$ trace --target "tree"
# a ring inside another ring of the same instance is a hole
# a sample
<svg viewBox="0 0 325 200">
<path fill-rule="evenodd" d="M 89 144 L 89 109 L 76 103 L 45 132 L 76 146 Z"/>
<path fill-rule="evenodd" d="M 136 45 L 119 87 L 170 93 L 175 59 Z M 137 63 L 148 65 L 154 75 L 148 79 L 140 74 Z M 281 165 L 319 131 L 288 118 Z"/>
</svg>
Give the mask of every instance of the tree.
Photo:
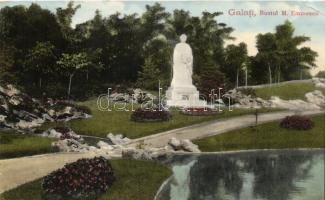
<svg viewBox="0 0 325 200">
<path fill-rule="evenodd" d="M 69 99 L 70 97 L 71 91 L 72 79 L 76 72 L 77 72 L 83 69 L 89 65 L 91 64 L 88 59 L 86 53 L 68 54 L 63 53 L 61 58 L 57 62 L 57 64 L 61 66 L 64 72 L 68 75 L 69 79 L 69 83 L 67 92 L 68 96 Z"/>
<path fill-rule="evenodd" d="M 319 71 L 315 76 L 319 78 L 325 78 L 325 71 L 323 70 L 324 71 Z"/>
<path fill-rule="evenodd" d="M 247 46 L 244 42 L 241 43 L 237 45 L 232 44 L 227 46 L 225 50 L 225 54 L 226 54 L 224 71 L 226 72 L 227 76 L 231 82 L 236 82 L 236 87 L 240 86 L 239 85 L 239 75 L 242 70 L 244 70 L 244 68 L 247 64 L 248 58 Z"/>
<path fill-rule="evenodd" d="M 72 1 L 70 1 L 67 6 L 67 8 L 61 8 L 61 7 L 56 9 L 56 17 L 57 21 L 61 28 L 61 30 L 64 35 L 66 39 L 70 40 L 72 39 L 73 29 L 71 26 L 72 21 L 72 17 L 74 16 L 76 12 L 81 6 L 82 5 L 78 5 L 74 7 L 74 2 Z"/>
<path fill-rule="evenodd" d="M 277 79 L 278 83 L 282 78 L 283 80 L 302 79 L 303 74 L 308 77 L 310 76 L 308 70 L 312 68 L 316 67 L 315 60 L 318 54 L 310 48 L 302 46 L 303 43 L 310 40 L 310 38 L 305 36 L 294 36 L 294 27 L 290 21 L 286 20 L 283 24 L 278 25 L 275 29 L 275 33 L 271 33 L 261 34 L 257 35 L 256 45 L 258 52 L 254 60 L 252 67 L 252 72 L 255 79 L 259 79 L 261 77 L 266 77 L 266 74 L 268 74 L 269 83 L 276 82 Z M 257 81 L 259 83 L 265 81 Z"/>
<path fill-rule="evenodd" d="M 148 57 L 145 61 L 143 66 L 142 67 L 142 71 L 140 71 L 138 76 L 139 76 L 137 85 L 138 85 L 146 89 L 154 89 L 158 88 L 160 73 L 159 69 L 158 68 L 154 63 L 151 57 Z"/>
<path fill-rule="evenodd" d="M 27 55 L 27 57 L 25 63 L 26 71 L 34 72 L 37 74 L 38 78 L 39 87 L 41 90 L 42 86 L 42 79 L 44 76 L 52 71 L 55 65 L 56 55 L 55 57 L 54 51 L 55 47 L 50 43 L 52 42 L 37 42 L 35 46 L 31 49 Z"/>
<path fill-rule="evenodd" d="M 272 84 L 272 72 L 279 61 L 279 56 L 278 58 L 277 51 L 276 38 L 274 34 L 270 33 L 265 33 L 267 34 L 258 34 L 256 38 L 257 38 L 256 46 L 258 50 L 258 54 L 256 56 L 257 60 L 265 64 L 261 66 L 266 66 L 269 77 L 269 84 Z"/>
</svg>

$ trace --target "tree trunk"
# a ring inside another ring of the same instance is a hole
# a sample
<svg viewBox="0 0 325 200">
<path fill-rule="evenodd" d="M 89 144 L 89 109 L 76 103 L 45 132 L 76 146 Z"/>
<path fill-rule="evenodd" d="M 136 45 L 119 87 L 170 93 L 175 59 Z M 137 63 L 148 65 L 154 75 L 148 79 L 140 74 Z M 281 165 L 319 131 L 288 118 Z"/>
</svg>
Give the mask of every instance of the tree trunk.
<svg viewBox="0 0 325 200">
<path fill-rule="evenodd" d="M 86 75 L 86 79 L 88 83 L 89 77 L 89 72 L 87 70 Z"/>
<path fill-rule="evenodd" d="M 300 80 L 302 80 L 302 73 L 303 75 L 302 71 L 303 71 L 301 66 L 300 71 Z"/>
<path fill-rule="evenodd" d="M 281 75 L 281 71 L 279 66 L 278 75 L 278 83 L 280 83 Z"/>
<path fill-rule="evenodd" d="M 39 81 L 39 87 L 41 90 L 42 86 L 42 78 L 40 76 Z"/>
<path fill-rule="evenodd" d="M 248 81 L 248 75 L 247 72 L 248 74 L 247 69 L 246 67 L 245 74 L 245 86 L 247 89 Z"/>
<path fill-rule="evenodd" d="M 272 74 L 270 64 L 268 63 L 269 77 L 269 83 L 271 86 L 272 82 Z"/>
<path fill-rule="evenodd" d="M 239 84 L 238 85 L 239 79 L 239 69 L 237 69 L 236 80 L 236 88 L 238 88 Z"/>
<path fill-rule="evenodd" d="M 70 74 L 69 76 L 69 80 L 68 93 L 68 99 L 70 99 L 71 87 L 73 74 Z"/>
</svg>

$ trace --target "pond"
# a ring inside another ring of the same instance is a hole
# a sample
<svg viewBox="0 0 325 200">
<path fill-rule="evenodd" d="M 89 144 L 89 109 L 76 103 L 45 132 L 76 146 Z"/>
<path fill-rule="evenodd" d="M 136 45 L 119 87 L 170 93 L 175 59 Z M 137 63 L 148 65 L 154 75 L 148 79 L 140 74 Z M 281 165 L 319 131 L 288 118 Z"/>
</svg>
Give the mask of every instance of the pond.
<svg viewBox="0 0 325 200">
<path fill-rule="evenodd" d="M 247 200 L 324 200 L 324 150 L 280 150 L 278 151 L 264 151 L 240 153 L 213 154 L 197 155 L 178 155 L 166 162 L 171 165 L 173 174 L 161 187 L 156 196 L 156 200 L 236 200 L 240 199 Z"/>
</svg>

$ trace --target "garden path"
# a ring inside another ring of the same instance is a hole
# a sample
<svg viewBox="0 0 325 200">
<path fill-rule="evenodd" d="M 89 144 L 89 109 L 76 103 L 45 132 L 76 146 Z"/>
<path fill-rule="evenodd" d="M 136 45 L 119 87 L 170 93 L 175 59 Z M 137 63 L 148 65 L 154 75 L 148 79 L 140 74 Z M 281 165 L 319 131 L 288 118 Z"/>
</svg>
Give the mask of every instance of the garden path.
<svg viewBox="0 0 325 200">
<path fill-rule="evenodd" d="M 202 123 L 177 129 L 171 130 L 156 134 L 136 139 L 135 138 L 129 146 L 135 146 L 141 143 L 149 147 L 161 147 L 166 146 L 170 138 L 174 137 L 178 139 L 186 139 L 193 140 L 207 137 L 212 136 L 231 131 L 237 129 L 243 128 L 255 125 L 256 122 L 255 115 L 251 114 L 225 119 L 220 119 L 212 121 Z M 289 115 L 298 114 L 294 111 L 280 111 L 278 112 L 274 112 L 268 113 L 258 114 L 258 124 L 265 123 L 281 119 Z M 300 115 L 309 115 L 324 114 L 324 110 L 310 110 L 306 111 L 299 112 Z"/>
<path fill-rule="evenodd" d="M 77 159 L 98 156 L 98 154 L 92 153 L 55 153 L 53 154 L 48 154 L 16 158 L 0 160 L 0 193 L 26 183 L 40 178 L 57 169 L 62 167 L 67 163 L 76 161 Z M 255 124 L 255 115 L 242 115 L 244 116 L 235 117 L 221 120 L 217 120 L 168 131 L 153 135 L 133 140 L 128 146 L 134 146 L 142 142 L 151 147 L 160 147 L 165 146 L 170 138 L 173 137 L 180 139 L 188 139 L 192 140 L 224 133 L 232 130 L 247 127 Z M 281 119 L 285 116 L 295 114 L 293 111 L 282 111 L 280 112 L 276 112 L 259 114 L 258 121 L 259 124 Z M 325 111 L 317 110 L 313 110 L 311 111 L 305 111 L 298 114 L 307 115 L 321 114 Z M 119 157 L 117 155 L 112 157 Z"/>
</svg>

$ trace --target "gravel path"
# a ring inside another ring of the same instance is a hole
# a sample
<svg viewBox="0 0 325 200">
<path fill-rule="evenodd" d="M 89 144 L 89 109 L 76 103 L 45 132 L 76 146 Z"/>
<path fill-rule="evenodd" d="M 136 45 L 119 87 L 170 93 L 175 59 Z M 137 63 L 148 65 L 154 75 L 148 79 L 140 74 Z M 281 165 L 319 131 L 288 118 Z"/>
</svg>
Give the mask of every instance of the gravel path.
<svg viewBox="0 0 325 200">
<path fill-rule="evenodd" d="M 213 121 L 206 122 L 182 128 L 172 130 L 161 133 L 140 138 L 134 140 L 129 146 L 135 146 L 138 144 L 143 142 L 146 145 L 150 147 L 161 147 L 166 146 L 170 138 L 174 137 L 178 139 L 189 139 L 191 140 L 203 138 L 231 131 L 233 130 L 251 126 L 255 124 L 255 115 L 244 115 L 242 116 L 229 118 L 227 119 L 220 119 Z M 294 111 L 282 111 L 280 112 L 276 112 L 260 114 L 258 116 L 258 124 L 260 124 L 268 122 L 282 119 L 286 116 L 296 114 Z M 324 110 L 311 110 L 309 111 L 304 111 L 298 114 L 305 115 L 309 115 L 324 114 Z"/>
<path fill-rule="evenodd" d="M 76 161 L 76 159 L 93 157 L 99 154 L 91 153 L 56 153 L 54 154 L 48 154 L 17 158 L 0 160 L 0 193 L 36 179 L 40 178 L 57 169 L 62 167 L 67 163 Z M 245 115 L 243 116 L 235 117 L 227 119 L 217 120 L 203 123 L 178 129 L 176 129 L 153 135 L 133 140 L 129 146 L 134 146 L 143 141 L 147 145 L 153 147 L 160 147 L 165 146 L 171 137 L 175 137 L 179 139 L 188 139 L 192 140 L 219 134 L 227 132 L 232 130 L 250 126 L 255 124 L 255 115 Z M 283 112 L 278 112 L 259 114 L 258 120 L 259 124 L 281 119 L 285 116 L 295 114 L 293 111 L 281 111 Z M 325 111 L 305 111 L 299 114 L 308 115 L 322 114 Z"/>
</svg>

